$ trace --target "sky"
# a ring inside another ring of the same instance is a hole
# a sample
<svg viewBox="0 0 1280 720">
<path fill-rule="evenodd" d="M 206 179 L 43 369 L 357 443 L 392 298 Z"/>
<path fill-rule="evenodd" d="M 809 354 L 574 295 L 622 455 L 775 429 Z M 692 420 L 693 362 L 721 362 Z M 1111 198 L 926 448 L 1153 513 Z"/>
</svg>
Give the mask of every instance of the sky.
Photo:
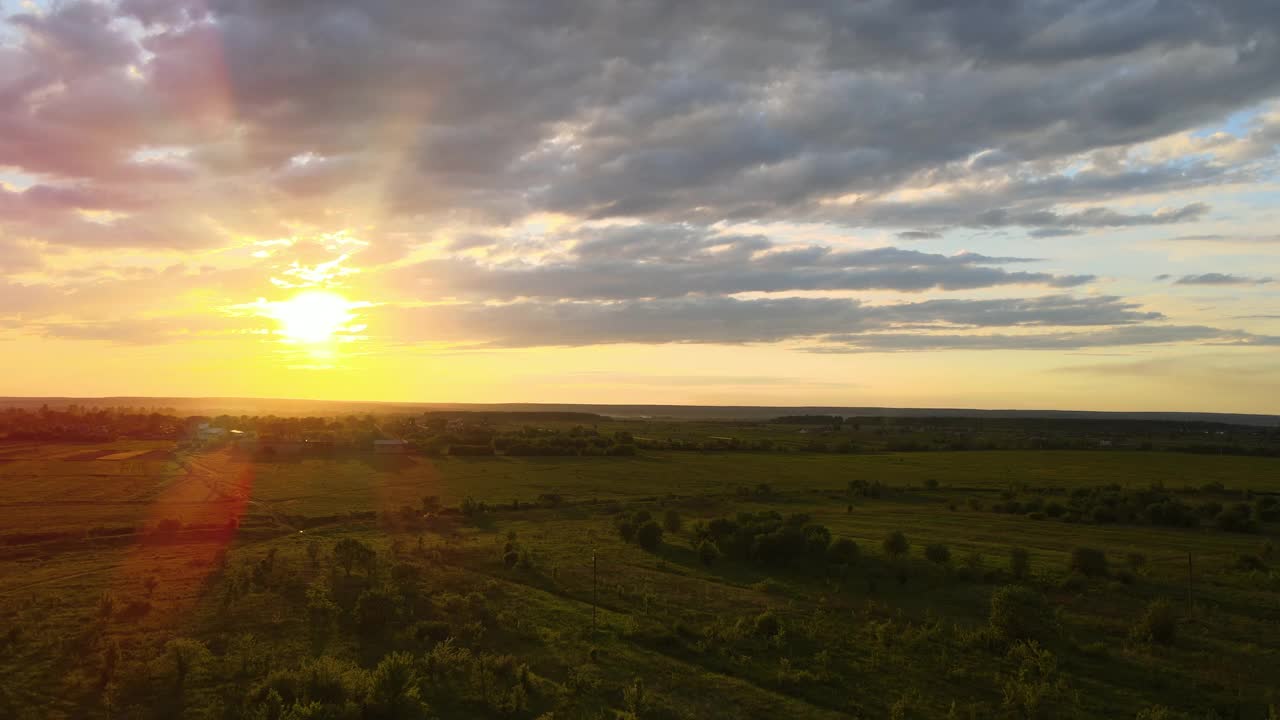
<svg viewBox="0 0 1280 720">
<path fill-rule="evenodd" d="M 1280 7 L 1274 0 L 729 2 L 477 0 L 473 2 L 174 0 L 0 2 L 0 395 L 246 396 L 395 401 L 860 405 L 1280 413 Z"/>
</svg>

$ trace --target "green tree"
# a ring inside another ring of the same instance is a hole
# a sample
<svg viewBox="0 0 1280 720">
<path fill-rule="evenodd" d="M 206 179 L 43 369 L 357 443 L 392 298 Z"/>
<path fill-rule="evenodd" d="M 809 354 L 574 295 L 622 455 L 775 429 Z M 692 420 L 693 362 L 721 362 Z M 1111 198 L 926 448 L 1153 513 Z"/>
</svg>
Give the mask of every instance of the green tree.
<svg viewBox="0 0 1280 720">
<path fill-rule="evenodd" d="M 925 553 L 925 557 L 931 562 L 938 565 L 948 565 L 951 560 L 951 554 L 949 548 L 943 544 L 934 543 L 926 546 Z"/>
<path fill-rule="evenodd" d="M 1176 638 L 1177 615 L 1172 604 L 1166 598 L 1157 598 L 1147 605 L 1139 621 L 1132 631 L 1132 637 L 1137 641 L 1167 645 L 1172 645 Z"/>
<path fill-rule="evenodd" d="M 1010 549 L 1010 572 L 1015 579 L 1022 580 L 1026 579 L 1029 575 L 1030 569 L 1029 554 L 1026 549 L 1019 547 L 1014 547 Z"/>
<path fill-rule="evenodd" d="M 887 556 L 893 559 L 897 559 L 907 554 L 910 548 L 910 544 L 905 534 L 900 531 L 894 531 L 887 534 L 882 542 L 882 549 Z"/>
<path fill-rule="evenodd" d="M 196 640 L 188 638 L 176 638 L 166 643 L 162 659 L 173 679 L 176 690 L 181 693 L 186 683 L 193 673 L 200 669 L 207 663 L 211 656 L 206 646 L 202 643 Z"/>
<path fill-rule="evenodd" d="M 1044 596 L 1031 588 L 1021 585 L 1008 585 L 997 589 L 992 595 L 990 601 L 989 624 L 992 631 L 999 639 L 1008 640 L 1040 639 L 1045 636 L 1052 624 L 1051 616 Z"/>
<path fill-rule="evenodd" d="M 1077 547 L 1072 550 L 1068 566 L 1069 571 L 1078 572 L 1088 577 L 1104 577 L 1109 574 L 1108 562 L 1105 554 L 1102 550 L 1086 547 Z"/>
<path fill-rule="evenodd" d="M 830 544 L 827 553 L 829 562 L 840 565 L 855 565 L 859 557 L 860 550 L 856 542 L 848 538 L 839 538 Z"/>
<path fill-rule="evenodd" d="M 639 527 L 636 531 L 636 542 L 643 548 L 647 550 L 654 550 L 661 544 L 663 532 L 662 528 L 657 522 L 650 520 Z"/>
<path fill-rule="evenodd" d="M 357 624 L 362 634 L 373 637 L 381 636 L 396 619 L 398 612 L 398 606 L 395 598 L 385 588 L 376 587 L 365 591 L 358 598 L 355 609 L 355 616 Z"/>
<path fill-rule="evenodd" d="M 421 682 L 413 656 L 404 652 L 394 652 L 383 658 L 373 671 L 367 706 L 367 717 L 376 720 L 414 720 L 427 717 L 428 707 L 419 694 Z"/>
<path fill-rule="evenodd" d="M 706 566 L 711 566 L 720 556 L 720 552 L 712 542 L 703 540 L 697 547 L 697 553 L 700 561 Z"/>
<path fill-rule="evenodd" d="M 315 583 L 308 588 L 306 598 L 306 609 L 308 621 L 312 634 L 312 639 L 320 646 L 327 642 L 334 623 L 339 613 L 339 608 L 331 599 L 329 589 L 320 583 Z"/>
<path fill-rule="evenodd" d="M 354 567 L 360 566 L 369 571 L 376 559 L 376 553 L 372 548 L 357 540 L 350 538 L 343 538 L 334 546 L 333 553 L 335 561 L 343 568 L 345 575 L 349 577 Z"/>
</svg>

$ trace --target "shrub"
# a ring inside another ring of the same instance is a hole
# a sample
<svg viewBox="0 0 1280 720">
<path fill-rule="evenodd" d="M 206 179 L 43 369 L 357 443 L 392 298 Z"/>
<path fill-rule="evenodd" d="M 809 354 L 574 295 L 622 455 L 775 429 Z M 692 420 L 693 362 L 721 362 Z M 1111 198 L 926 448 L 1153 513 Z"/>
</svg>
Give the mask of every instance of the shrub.
<svg viewBox="0 0 1280 720">
<path fill-rule="evenodd" d="M 515 567 L 519 558 L 519 554 L 513 549 L 505 552 L 503 558 L 504 566 L 509 569 Z"/>
<path fill-rule="evenodd" d="M 714 544 L 709 541 L 704 540 L 697 546 L 697 553 L 700 561 L 706 566 L 710 566 L 720 557 L 720 553 Z"/>
<path fill-rule="evenodd" d="M 951 553 L 946 545 L 934 543 L 927 546 L 925 550 L 925 557 L 931 562 L 938 565 L 946 565 L 950 563 L 951 559 Z"/>
<path fill-rule="evenodd" d="M 1246 571 L 1266 571 L 1267 565 L 1259 556 L 1245 553 L 1237 554 L 1236 565 L 1240 569 Z"/>
<path fill-rule="evenodd" d="M 663 521 L 663 528 L 666 532 L 673 533 L 677 533 L 681 530 L 682 524 L 682 520 L 678 512 L 672 509 L 665 510 Z"/>
<path fill-rule="evenodd" d="M 780 592 L 782 588 L 778 582 L 771 578 L 766 578 L 750 585 L 751 589 L 768 594 L 772 594 Z"/>
<path fill-rule="evenodd" d="M 763 637 L 773 637 L 777 635 L 781 629 L 781 623 L 772 610 L 766 610 L 754 618 L 752 625 L 753 632 L 756 636 Z"/>
<path fill-rule="evenodd" d="M 1137 624 L 1131 632 L 1134 639 L 1144 642 L 1171 645 L 1175 641 L 1177 617 L 1172 605 L 1167 599 L 1160 598 L 1153 601 L 1147 606 Z"/>
<path fill-rule="evenodd" d="M 1086 577 L 1078 573 L 1071 573 L 1060 582 L 1059 587 L 1061 590 L 1069 592 L 1080 592 L 1087 588 L 1088 582 Z"/>
<path fill-rule="evenodd" d="M 855 541 L 847 538 L 839 538 L 830 544 L 827 551 L 828 559 L 832 563 L 844 565 L 852 565 L 857 562 L 859 555 L 859 548 Z"/>
<path fill-rule="evenodd" d="M 1022 580 L 1026 579 L 1029 575 L 1030 571 L 1029 553 L 1026 549 L 1019 547 L 1010 548 L 1010 572 L 1015 579 Z"/>
<path fill-rule="evenodd" d="M 1087 577 L 1105 577 L 1109 571 L 1108 562 L 1104 552 L 1098 549 L 1085 547 L 1078 547 L 1072 550 L 1068 566 L 1070 572 L 1077 572 Z"/>
<path fill-rule="evenodd" d="M 900 531 L 894 531 L 885 536 L 882 542 L 882 548 L 885 554 L 891 558 L 898 558 L 908 553 L 910 548 L 910 544 L 906 536 Z"/>
<path fill-rule="evenodd" d="M 655 522 L 650 520 L 639 527 L 636 531 L 636 542 L 643 548 L 647 550 L 654 550 L 661 544 L 663 532 L 662 527 Z"/>
<path fill-rule="evenodd" d="M 1237 503 L 1232 506 L 1221 511 L 1214 519 L 1214 524 L 1218 529 L 1230 532 L 1257 532 L 1258 524 L 1251 516 L 1251 509 L 1249 505 L 1242 503 Z"/>
<path fill-rule="evenodd" d="M 636 531 L 636 526 L 628 519 L 620 516 L 616 522 L 616 526 L 620 535 L 624 541 L 629 543 L 634 539 Z"/>
<path fill-rule="evenodd" d="M 999 639 L 1012 640 L 1039 638 L 1044 636 L 1051 625 L 1050 613 L 1043 595 L 1029 587 L 1018 585 L 1009 585 L 997 589 L 991 596 L 989 618 L 989 624 L 992 631 Z"/>
<path fill-rule="evenodd" d="M 152 607 L 151 603 L 147 600 L 143 599 L 136 599 L 129 602 L 117 612 L 117 618 L 124 622 L 133 622 L 138 620 L 145 616 L 151 611 Z"/>
</svg>

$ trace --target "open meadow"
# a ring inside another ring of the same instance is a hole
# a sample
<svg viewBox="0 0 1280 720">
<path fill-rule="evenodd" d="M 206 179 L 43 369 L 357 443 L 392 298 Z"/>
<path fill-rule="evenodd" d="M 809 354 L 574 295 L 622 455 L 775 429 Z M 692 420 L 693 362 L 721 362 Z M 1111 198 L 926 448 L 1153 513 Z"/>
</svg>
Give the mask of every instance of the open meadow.
<svg viewBox="0 0 1280 720">
<path fill-rule="evenodd" d="M 1017 451 L 842 454 L 644 451 L 629 457 L 442 457 L 360 454 L 267 459 L 225 448 L 197 450 L 154 440 L 109 443 L 0 443 L 0 506 L 5 518 L 0 559 L 0 717 L 147 717 L 257 718 L 348 717 L 457 717 L 1274 718 L 1280 703 L 1280 566 L 1272 499 L 1280 492 L 1280 458 L 1122 451 Z M 1248 515 L 1231 525 L 1235 505 Z"/>
</svg>

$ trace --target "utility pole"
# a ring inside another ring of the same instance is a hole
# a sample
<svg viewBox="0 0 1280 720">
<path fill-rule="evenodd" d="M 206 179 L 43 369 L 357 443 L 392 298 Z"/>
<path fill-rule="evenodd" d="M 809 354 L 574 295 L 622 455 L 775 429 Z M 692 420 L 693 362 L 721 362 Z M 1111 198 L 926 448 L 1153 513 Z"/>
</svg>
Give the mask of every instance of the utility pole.
<svg viewBox="0 0 1280 720">
<path fill-rule="evenodd" d="M 597 557 L 595 548 L 593 548 L 592 557 L 593 584 L 592 603 L 592 618 L 591 635 L 593 642 L 595 637 L 596 631 L 597 599 Z"/>
<path fill-rule="evenodd" d="M 1193 573 L 1192 556 L 1189 551 L 1187 556 L 1188 576 L 1188 593 L 1187 597 L 1188 605 L 1188 610 L 1190 613 L 1193 609 Z"/>
</svg>

